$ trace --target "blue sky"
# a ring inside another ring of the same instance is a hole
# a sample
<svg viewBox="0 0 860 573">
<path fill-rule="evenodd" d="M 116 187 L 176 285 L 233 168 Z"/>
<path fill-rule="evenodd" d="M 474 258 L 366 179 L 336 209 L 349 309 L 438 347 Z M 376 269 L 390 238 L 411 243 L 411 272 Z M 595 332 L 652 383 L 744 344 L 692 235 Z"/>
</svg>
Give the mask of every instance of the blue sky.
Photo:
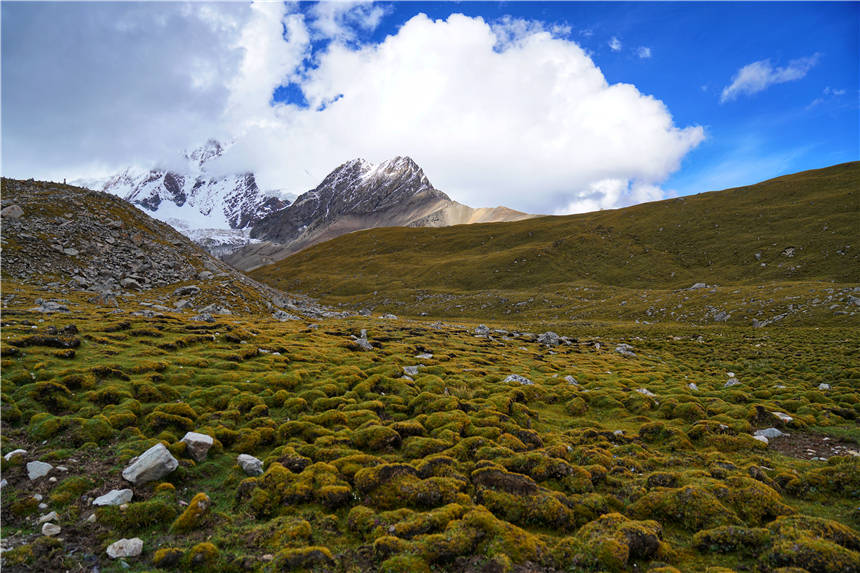
<svg viewBox="0 0 860 573">
<path fill-rule="evenodd" d="M 780 175 L 860 159 L 860 77 L 860 3 L 671 3 L 468 2 L 320 3 L 2 3 L 2 171 L 5 176 L 61 179 L 107 176 L 125 167 L 171 166 L 182 153 L 213 136 L 231 144 L 217 169 L 254 171 L 265 188 L 301 193 L 315 186 L 334 167 L 357 156 L 377 161 L 408 154 L 422 165 L 433 183 L 456 199 L 475 206 L 505 205 L 536 213 L 578 212 L 748 184 Z"/>
<path fill-rule="evenodd" d="M 563 35 L 586 49 L 610 83 L 628 83 L 666 103 L 677 125 L 699 124 L 706 128 L 706 139 L 686 156 L 682 167 L 662 185 L 680 195 L 744 185 L 780 175 L 860 159 L 860 3 L 851 2 L 433 2 L 377 3 L 387 10 L 380 26 L 372 31 L 358 31 L 357 44 L 380 42 L 419 12 L 436 19 L 445 19 L 454 12 L 493 21 L 509 16 L 569 27 L 570 33 Z M 721 103 L 721 93 L 740 68 L 753 62 L 769 60 L 774 68 L 788 65 L 792 60 L 817 56 L 815 64 L 803 78 L 770 86 L 757 93 Z M 274 100 L 305 103 L 301 92 L 294 83 L 277 91 Z M 326 39 L 314 44 L 317 50 L 329 45 Z"/>
</svg>

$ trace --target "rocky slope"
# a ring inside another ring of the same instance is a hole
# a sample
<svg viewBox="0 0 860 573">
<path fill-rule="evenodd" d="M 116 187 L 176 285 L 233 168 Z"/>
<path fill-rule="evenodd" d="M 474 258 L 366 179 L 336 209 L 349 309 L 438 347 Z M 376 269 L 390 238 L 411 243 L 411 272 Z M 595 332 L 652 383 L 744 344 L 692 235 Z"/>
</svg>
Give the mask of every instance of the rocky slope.
<svg viewBox="0 0 860 573">
<path fill-rule="evenodd" d="M 372 164 L 362 159 L 356 159 L 343 164 L 327 176 L 318 187 L 300 196 L 288 208 L 269 214 L 252 227 L 250 235 L 262 243 L 249 245 L 225 259 L 237 268 L 248 270 L 281 259 L 304 248 L 353 231 L 377 227 L 410 226 L 433 227 L 472 223 L 519 220 L 530 217 L 526 214 L 502 207 L 490 209 L 474 209 L 451 200 L 447 195 L 433 186 L 421 168 L 410 157 L 397 157 L 379 164 Z"/>
<path fill-rule="evenodd" d="M 138 301 L 145 293 L 156 310 L 225 314 L 244 310 L 262 313 L 298 312 L 303 305 L 311 316 L 322 311 L 307 301 L 298 302 L 249 278 L 209 255 L 197 245 L 165 223 L 152 218 L 116 196 L 55 183 L 4 179 L 2 183 L 2 274 L 4 281 L 66 296 L 76 292 L 88 293 L 94 303 L 119 307 L 121 302 Z M 56 310 L 56 305 L 43 305 L 45 311 Z"/>
<path fill-rule="evenodd" d="M 264 217 L 290 204 L 264 192 L 258 187 L 254 174 L 250 172 L 222 175 L 213 175 L 212 162 L 223 154 L 224 148 L 218 141 L 211 140 L 203 146 L 186 154 L 179 163 L 185 166 L 168 169 L 137 170 L 130 168 L 105 180 L 81 182 L 82 186 L 116 195 L 144 209 L 157 219 L 167 222 L 218 256 L 249 243 L 247 230 Z"/>
</svg>

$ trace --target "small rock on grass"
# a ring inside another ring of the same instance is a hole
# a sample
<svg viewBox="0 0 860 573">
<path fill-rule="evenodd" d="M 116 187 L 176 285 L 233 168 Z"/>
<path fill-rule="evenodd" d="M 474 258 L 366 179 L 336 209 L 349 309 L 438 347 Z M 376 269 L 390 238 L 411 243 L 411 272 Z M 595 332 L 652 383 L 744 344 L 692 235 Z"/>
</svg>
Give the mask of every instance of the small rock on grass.
<svg viewBox="0 0 860 573">
<path fill-rule="evenodd" d="M 131 463 L 122 473 L 123 478 L 132 483 L 138 485 L 159 479 L 175 470 L 179 466 L 178 461 L 174 458 L 163 444 L 158 443 L 136 458 L 133 459 Z"/>
<path fill-rule="evenodd" d="M 245 473 L 250 476 L 258 476 L 263 474 L 262 461 L 254 457 L 247 454 L 239 454 L 236 461 Z"/>
<path fill-rule="evenodd" d="M 59 518 L 58 514 L 54 511 L 50 512 L 50 513 L 43 516 L 39 518 L 38 523 L 40 524 L 51 521 L 57 521 Z"/>
<path fill-rule="evenodd" d="M 130 502 L 133 497 L 133 491 L 130 489 L 115 490 L 115 489 L 97 498 L 93 501 L 93 505 L 100 506 L 122 505 L 122 504 Z"/>
<path fill-rule="evenodd" d="M 139 538 L 134 538 L 128 539 L 124 538 L 115 542 L 108 546 L 106 551 L 109 557 L 113 559 L 138 556 L 142 553 L 143 545 L 143 541 Z"/>
<path fill-rule="evenodd" d="M 48 474 L 54 467 L 50 464 L 39 461 L 34 461 L 26 463 L 26 469 L 28 473 L 28 478 L 32 481 L 44 476 Z"/>
<path fill-rule="evenodd" d="M 57 525 L 49 522 L 48 523 L 44 523 L 41 529 L 42 534 L 46 536 L 53 536 L 57 535 L 61 532 L 61 528 Z"/>
<path fill-rule="evenodd" d="M 18 455 L 26 455 L 27 451 L 23 449 L 16 449 L 4 455 L 4 460 L 9 461 L 14 457 Z"/>
<path fill-rule="evenodd" d="M 757 437 L 762 436 L 768 439 L 778 438 L 784 436 L 789 435 L 785 433 L 776 428 L 771 427 L 771 428 L 756 430 L 754 433 L 754 437 L 759 438 Z"/>
<path fill-rule="evenodd" d="M 534 385 L 534 382 L 527 378 L 523 376 L 516 374 L 510 374 L 504 381 L 505 383 L 516 382 L 522 385 Z"/>
<path fill-rule="evenodd" d="M 189 454 L 195 461 L 199 462 L 205 460 L 208 452 L 214 442 L 213 438 L 210 436 L 205 434 L 194 432 L 187 432 L 181 441 L 187 445 L 187 450 Z"/>
</svg>

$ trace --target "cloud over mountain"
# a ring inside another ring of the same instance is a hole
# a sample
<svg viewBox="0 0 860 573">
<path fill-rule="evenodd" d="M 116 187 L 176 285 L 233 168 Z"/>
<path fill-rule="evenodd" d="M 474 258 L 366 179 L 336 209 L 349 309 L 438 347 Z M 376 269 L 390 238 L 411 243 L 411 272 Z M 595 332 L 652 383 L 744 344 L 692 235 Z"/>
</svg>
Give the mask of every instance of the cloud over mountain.
<svg viewBox="0 0 860 573">
<path fill-rule="evenodd" d="M 677 127 L 664 103 L 627 83 L 610 84 L 590 56 L 561 29 L 522 21 L 492 22 L 457 14 L 436 21 L 420 13 L 379 43 L 359 42 L 353 30 L 372 30 L 385 14 L 364 3 L 302 13 L 282 4 L 94 5 L 85 14 L 77 4 L 47 11 L 39 5 L 3 7 L 4 50 L 4 173 L 15 176 L 86 177 L 134 162 L 144 164 L 169 155 L 168 149 L 191 147 L 211 136 L 235 142 L 211 169 L 226 172 L 253 170 L 262 187 L 302 192 L 315 186 L 334 165 L 359 156 L 375 162 L 397 155 L 410 155 L 433 175 L 435 184 L 455 199 L 476 206 L 505 205 L 533 212 L 566 212 L 623 205 L 663 195 L 659 186 L 705 136 L 701 126 Z M 58 46 L 25 36 L 37 28 L 64 38 Z M 285 86 L 305 99 L 274 103 L 274 91 Z M 9 33 L 12 37 L 13 58 L 6 47 Z"/>
</svg>

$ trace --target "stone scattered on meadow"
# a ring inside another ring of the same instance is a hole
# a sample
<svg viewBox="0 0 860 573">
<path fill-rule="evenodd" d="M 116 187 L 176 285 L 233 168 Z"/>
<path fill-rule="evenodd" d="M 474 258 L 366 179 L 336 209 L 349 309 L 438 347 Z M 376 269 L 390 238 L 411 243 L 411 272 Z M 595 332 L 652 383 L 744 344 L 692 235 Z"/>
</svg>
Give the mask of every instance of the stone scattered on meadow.
<svg viewBox="0 0 860 573">
<path fill-rule="evenodd" d="M 59 517 L 55 511 L 53 511 L 39 518 L 37 522 L 38 524 L 42 524 L 46 522 L 53 521 L 58 521 Z"/>
<path fill-rule="evenodd" d="M 139 485 L 162 478 L 176 469 L 179 465 L 178 461 L 174 458 L 163 444 L 158 443 L 139 456 L 133 459 L 130 464 L 122 473 L 123 478 L 135 485 Z"/>
<path fill-rule="evenodd" d="M 630 344 L 622 343 L 616 346 L 615 351 L 623 356 L 630 358 L 636 357 L 636 354 L 633 352 L 633 348 Z"/>
<path fill-rule="evenodd" d="M 54 467 L 50 464 L 39 461 L 34 461 L 26 463 L 26 469 L 28 473 L 28 478 L 32 481 L 44 476 L 48 474 Z"/>
<path fill-rule="evenodd" d="M 754 432 L 754 437 L 762 436 L 768 439 L 778 438 L 784 436 L 790 435 L 783 432 L 776 428 L 770 427 L 772 428 L 761 429 Z"/>
<path fill-rule="evenodd" d="M 53 523 L 47 522 L 42 525 L 41 531 L 43 535 L 48 536 L 53 536 L 58 535 L 61 531 L 61 527 Z"/>
<path fill-rule="evenodd" d="M 564 377 L 564 380 L 569 383 L 568 384 L 572 385 L 577 386 L 579 385 L 578 381 L 571 375 L 568 375 Z"/>
<path fill-rule="evenodd" d="M 369 342 L 367 338 L 367 333 L 366 329 L 361 329 L 361 337 L 352 337 L 355 342 L 360 348 L 364 350 L 369 351 L 373 350 L 373 346 Z"/>
<path fill-rule="evenodd" d="M 830 390 L 831 388 L 830 384 L 824 383 L 820 383 L 818 387 L 818 390 L 827 391 L 825 390 Z"/>
<path fill-rule="evenodd" d="M 9 461 L 14 457 L 20 455 L 26 455 L 27 451 L 23 449 L 16 449 L 4 455 L 4 460 Z"/>
<path fill-rule="evenodd" d="M 784 423 L 789 423 L 793 421 L 793 417 L 789 415 L 782 412 L 771 412 L 771 414 L 778 418 L 778 419 Z"/>
<path fill-rule="evenodd" d="M 694 391 L 698 391 L 698 387 L 695 383 L 691 382 L 687 385 L 687 386 L 689 390 Z"/>
<path fill-rule="evenodd" d="M 117 490 L 115 489 L 97 498 L 93 501 L 93 505 L 100 506 L 115 506 L 130 502 L 133 497 L 133 491 L 130 489 L 125 489 Z"/>
<path fill-rule="evenodd" d="M 475 328 L 474 333 L 475 335 L 480 336 L 485 336 L 489 335 L 490 331 L 490 330 L 486 325 L 480 324 L 479 326 Z"/>
<path fill-rule="evenodd" d="M 106 550 L 108 556 L 114 559 L 139 556 L 142 552 L 143 546 L 143 541 L 139 538 L 131 538 L 129 539 L 123 538 L 109 545 Z"/>
<path fill-rule="evenodd" d="M 766 436 L 762 435 L 755 434 L 754 436 L 753 434 L 753 438 L 764 443 L 765 444 L 769 444 L 769 440 Z"/>
<path fill-rule="evenodd" d="M 511 374 L 503 381 L 506 383 L 515 382 L 524 385 L 534 385 L 534 382 L 527 378 L 523 376 L 516 374 Z"/>
<path fill-rule="evenodd" d="M 208 435 L 196 432 L 188 431 L 180 441 L 186 444 L 188 453 L 195 461 L 199 462 L 206 459 L 208 451 L 214 443 L 213 438 Z"/>
<path fill-rule="evenodd" d="M 728 377 L 729 376 L 727 381 L 724 385 L 725 388 L 736 386 L 741 384 L 738 379 L 737 379 L 733 373 L 728 373 Z"/>
<path fill-rule="evenodd" d="M 237 458 L 237 462 L 243 471 L 250 476 L 258 476 L 263 474 L 263 466 L 262 461 L 248 454 L 239 454 Z"/>
<path fill-rule="evenodd" d="M 647 397 L 652 398 L 656 397 L 656 394 L 655 394 L 647 389 L 643 388 L 640 388 L 635 391 Z"/>
<path fill-rule="evenodd" d="M 542 344 L 549 347 L 553 347 L 558 345 L 560 340 L 559 335 L 551 331 L 549 331 L 539 335 L 537 339 L 538 343 Z"/>
<path fill-rule="evenodd" d="M 414 366 L 407 366 L 403 367 L 404 373 L 408 376 L 414 376 L 418 375 L 419 367 L 423 367 L 423 365 L 416 365 Z"/>
</svg>

